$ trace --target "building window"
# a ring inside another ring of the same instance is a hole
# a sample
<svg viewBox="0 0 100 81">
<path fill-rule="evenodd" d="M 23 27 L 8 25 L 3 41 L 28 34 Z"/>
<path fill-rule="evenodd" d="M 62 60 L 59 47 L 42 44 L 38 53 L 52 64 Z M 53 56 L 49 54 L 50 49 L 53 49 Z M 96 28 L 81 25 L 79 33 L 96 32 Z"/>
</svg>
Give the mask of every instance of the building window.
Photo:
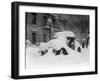
<svg viewBox="0 0 100 81">
<path fill-rule="evenodd" d="M 47 17 L 45 16 L 43 16 L 43 26 L 46 26 L 47 21 Z"/>
<path fill-rule="evenodd" d="M 33 19 L 32 20 L 32 24 L 36 25 L 36 13 L 32 13 Z"/>
</svg>

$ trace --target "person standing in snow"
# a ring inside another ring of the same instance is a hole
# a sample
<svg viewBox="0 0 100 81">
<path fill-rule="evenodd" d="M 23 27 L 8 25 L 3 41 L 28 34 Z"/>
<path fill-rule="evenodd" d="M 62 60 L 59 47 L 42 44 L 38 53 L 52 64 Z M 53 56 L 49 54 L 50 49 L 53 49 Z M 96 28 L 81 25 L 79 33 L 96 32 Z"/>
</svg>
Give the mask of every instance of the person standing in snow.
<svg viewBox="0 0 100 81">
<path fill-rule="evenodd" d="M 88 37 L 86 39 L 86 48 L 88 48 L 89 44 L 90 36 L 88 34 Z"/>
</svg>

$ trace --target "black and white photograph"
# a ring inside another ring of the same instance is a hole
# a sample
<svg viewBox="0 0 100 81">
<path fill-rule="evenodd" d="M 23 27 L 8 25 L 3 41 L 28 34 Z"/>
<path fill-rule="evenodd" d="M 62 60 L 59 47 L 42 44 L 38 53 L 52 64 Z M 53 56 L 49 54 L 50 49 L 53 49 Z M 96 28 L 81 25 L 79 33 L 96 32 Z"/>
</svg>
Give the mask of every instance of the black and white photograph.
<svg viewBox="0 0 100 81">
<path fill-rule="evenodd" d="M 26 19 L 26 30 L 25 34 L 26 34 L 25 40 L 26 56 L 26 69 L 39 68 L 60 68 L 61 66 L 64 67 L 69 67 L 69 66 L 73 67 L 76 65 L 89 65 L 90 47 L 90 37 L 89 33 L 90 33 L 89 27 L 90 29 L 89 20 L 89 15 L 75 15 L 65 14 L 47 13 L 41 13 L 27 12 L 25 13 Z"/>
<path fill-rule="evenodd" d="M 35 78 L 49 77 L 64 76 L 80 75 L 97 74 L 97 7 L 91 6 L 68 5 L 55 4 L 41 3 L 21 2 L 13 2 L 12 5 L 12 58 L 11 62 L 12 66 L 12 69 L 11 74 L 12 78 L 16 79 Z"/>
</svg>

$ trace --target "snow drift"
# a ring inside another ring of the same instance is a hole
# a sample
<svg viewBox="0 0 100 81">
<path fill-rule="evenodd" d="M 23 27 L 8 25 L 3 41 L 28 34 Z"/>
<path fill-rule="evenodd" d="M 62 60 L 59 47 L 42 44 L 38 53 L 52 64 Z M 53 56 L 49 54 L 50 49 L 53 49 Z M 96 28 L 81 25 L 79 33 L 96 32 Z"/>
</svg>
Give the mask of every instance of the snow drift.
<svg viewBox="0 0 100 81">
<path fill-rule="evenodd" d="M 66 43 L 67 42 L 66 37 L 75 37 L 74 33 L 69 31 L 68 32 L 64 31 L 65 32 L 60 32 L 56 33 L 54 37 L 57 39 L 53 39 L 49 41 L 46 43 L 42 43 L 38 46 L 30 45 L 30 46 L 26 48 L 26 68 L 36 69 L 39 68 L 45 68 L 60 67 L 69 67 L 71 64 L 71 66 L 78 65 L 89 65 L 89 48 L 80 48 L 83 50 L 80 52 L 78 52 L 77 49 L 74 50 L 69 47 L 68 46 Z M 55 53 L 54 54 L 52 50 L 54 49 L 58 50 L 62 48 L 63 47 L 67 50 L 68 54 L 69 55 L 64 55 L 63 56 L 62 51 L 60 55 L 56 56 Z M 38 52 L 41 50 L 45 51 L 43 50 L 45 50 L 48 49 L 48 51 L 45 55 L 41 56 L 42 55 Z M 75 45 L 76 49 L 77 47 L 81 47 L 81 46 L 78 41 L 75 41 Z"/>
</svg>

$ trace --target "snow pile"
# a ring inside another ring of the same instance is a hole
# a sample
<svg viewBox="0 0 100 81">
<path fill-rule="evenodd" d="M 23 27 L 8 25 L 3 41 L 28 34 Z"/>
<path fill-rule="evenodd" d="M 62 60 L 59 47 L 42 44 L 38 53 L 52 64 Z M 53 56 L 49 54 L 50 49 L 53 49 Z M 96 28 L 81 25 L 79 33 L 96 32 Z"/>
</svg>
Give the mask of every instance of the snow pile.
<svg viewBox="0 0 100 81">
<path fill-rule="evenodd" d="M 56 38 L 58 39 L 53 39 L 48 42 L 52 49 L 53 48 L 57 50 L 59 50 L 66 45 L 66 38 L 65 38 L 61 36 L 61 37 Z"/>
<path fill-rule="evenodd" d="M 75 37 L 74 33 L 70 31 L 61 31 L 63 32 L 59 32 L 55 33 L 54 38 L 65 37 L 65 38 L 68 37 Z"/>
<path fill-rule="evenodd" d="M 55 33 L 54 38 L 55 38 L 57 39 L 53 39 L 49 41 L 46 43 L 41 43 L 39 47 L 39 54 L 41 52 L 43 56 L 46 50 L 47 51 L 50 47 L 51 48 L 57 51 L 58 50 L 60 50 L 62 48 L 67 49 L 65 50 L 69 52 L 67 53 L 70 53 L 70 49 L 72 53 L 72 50 L 68 47 L 67 42 L 68 42 L 67 37 L 75 37 L 74 33 L 70 31 L 61 31 L 63 32 L 59 32 Z M 46 52 L 46 53 L 47 53 L 48 52 Z"/>
<path fill-rule="evenodd" d="M 39 46 L 38 47 L 38 54 L 36 55 L 45 55 L 49 50 L 50 49 L 52 53 L 54 48 L 55 51 L 56 49 L 56 51 L 62 49 L 60 48 L 65 48 L 69 55 L 70 54 L 71 54 L 75 52 L 76 51 L 77 51 L 77 48 L 80 47 L 81 48 L 80 44 L 76 41 L 75 42 L 75 47 L 76 49 L 74 50 L 70 48 L 67 44 L 68 41 L 66 37 L 75 37 L 74 33 L 70 31 L 64 31 L 60 32 L 57 32 L 55 35 L 56 39 L 53 39 L 47 42 L 48 43 L 41 42 Z M 28 40 L 27 43 L 28 41 L 28 46 L 32 46 L 29 44 L 31 44 Z M 33 51 L 34 51 L 34 50 L 33 49 Z"/>
<path fill-rule="evenodd" d="M 26 68 L 29 69 L 41 69 L 50 68 L 54 68 L 67 67 L 72 66 L 72 67 L 76 65 L 76 66 L 79 65 L 79 66 L 82 65 L 89 65 L 89 47 L 87 50 L 86 48 L 82 49 L 82 52 L 80 53 L 76 51 L 74 51 L 71 49 L 69 50 L 69 54 L 68 55 L 64 55 L 61 53 L 60 55 L 54 56 L 56 55 L 52 52 L 52 48 L 50 48 L 46 54 L 42 56 L 39 55 L 38 50 L 40 48 L 36 47 L 30 47 L 26 49 Z"/>
<path fill-rule="evenodd" d="M 69 31 L 65 31 L 63 32 L 59 32 L 55 34 L 55 38 L 57 39 L 53 39 L 49 41 L 46 43 L 40 43 L 40 45 L 39 46 L 29 45 L 27 49 L 26 47 L 26 68 L 33 68 L 31 69 L 37 68 L 35 69 L 40 68 L 38 69 L 44 68 L 61 67 L 69 67 L 71 65 L 76 65 L 74 64 L 83 65 L 81 64 L 88 65 L 89 63 L 89 48 L 85 48 L 83 49 L 79 43 L 79 42 L 75 40 L 75 48 L 81 47 L 80 48 L 83 50 L 80 52 L 78 52 L 77 49 L 74 50 L 69 47 L 68 46 L 66 42 L 67 42 L 66 37 L 75 37 L 74 33 Z M 53 51 L 53 49 L 58 50 L 62 48 L 62 47 L 65 48 L 68 53 L 68 55 L 61 54 L 63 53 L 61 51 L 60 55 L 57 55 L 57 57 Z M 44 55 L 41 56 L 41 55 L 40 51 L 44 51 L 47 50 L 49 51 Z"/>
<path fill-rule="evenodd" d="M 26 41 L 26 48 L 31 46 L 32 45 L 31 41 L 27 40 Z"/>
</svg>

